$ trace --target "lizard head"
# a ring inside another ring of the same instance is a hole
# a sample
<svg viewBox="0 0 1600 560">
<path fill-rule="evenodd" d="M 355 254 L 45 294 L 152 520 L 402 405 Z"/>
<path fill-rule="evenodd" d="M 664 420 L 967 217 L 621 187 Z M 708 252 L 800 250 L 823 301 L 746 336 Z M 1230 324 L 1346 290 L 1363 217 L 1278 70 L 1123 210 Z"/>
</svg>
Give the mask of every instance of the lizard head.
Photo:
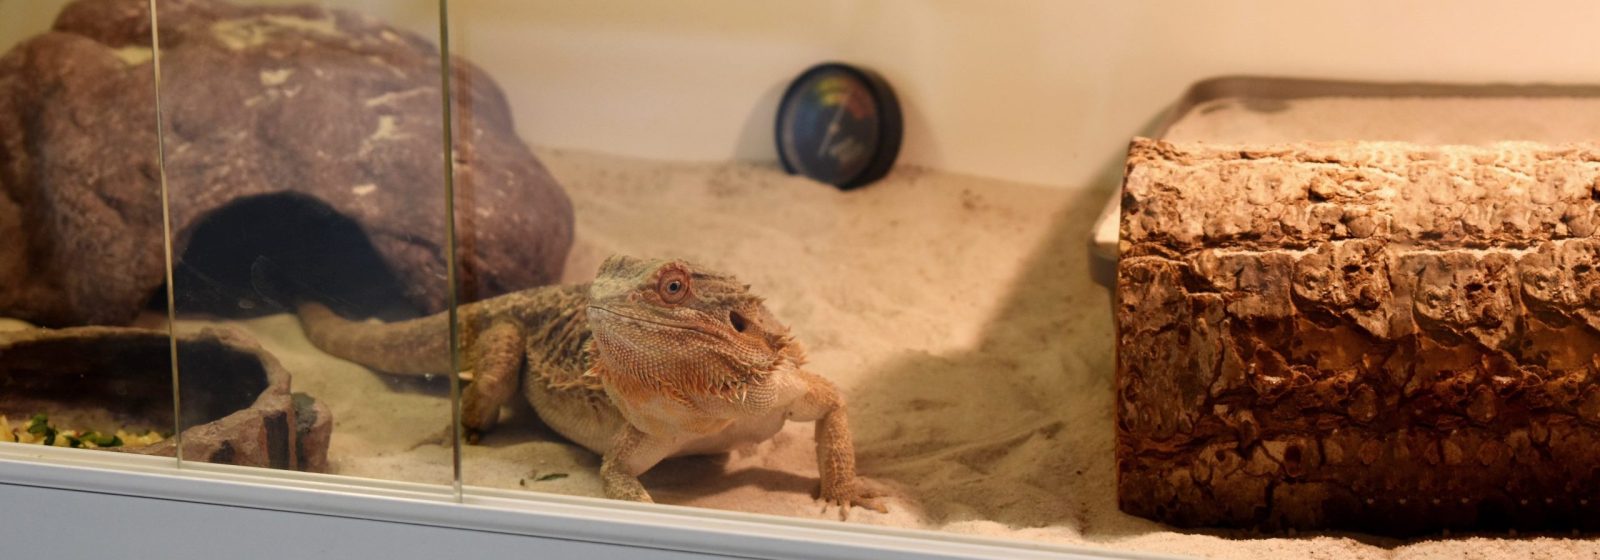
<svg viewBox="0 0 1600 560">
<path fill-rule="evenodd" d="M 588 318 L 602 362 L 611 367 L 634 369 L 655 365 L 695 363 L 697 368 L 725 366 L 737 371 L 718 372 L 739 375 L 767 371 L 785 364 L 799 365 L 803 360 L 803 349 L 747 285 L 728 275 L 679 260 L 646 259 L 613 255 L 602 264 L 596 279 L 591 285 Z"/>
</svg>

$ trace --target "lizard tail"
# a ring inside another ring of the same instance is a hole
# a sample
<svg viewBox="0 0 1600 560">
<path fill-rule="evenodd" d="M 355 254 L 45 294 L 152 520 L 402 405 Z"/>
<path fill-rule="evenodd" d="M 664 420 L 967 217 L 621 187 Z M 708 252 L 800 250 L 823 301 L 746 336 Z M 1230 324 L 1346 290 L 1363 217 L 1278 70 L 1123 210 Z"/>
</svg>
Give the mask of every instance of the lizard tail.
<svg viewBox="0 0 1600 560">
<path fill-rule="evenodd" d="M 451 368 L 448 316 L 440 314 L 399 322 L 354 321 L 341 317 L 320 303 L 306 302 L 297 305 L 297 314 L 309 340 L 320 349 L 332 355 L 389 373 L 406 374 L 448 373 Z"/>
<path fill-rule="evenodd" d="M 253 289 L 263 298 L 282 307 L 295 311 L 308 338 L 318 348 L 332 355 L 383 371 L 404 374 L 447 373 L 450 369 L 448 318 L 440 314 L 406 321 L 387 323 L 348 320 L 338 315 L 325 305 L 314 301 L 315 290 L 293 279 L 274 262 L 266 257 L 258 257 L 251 265 L 251 281 Z"/>
</svg>

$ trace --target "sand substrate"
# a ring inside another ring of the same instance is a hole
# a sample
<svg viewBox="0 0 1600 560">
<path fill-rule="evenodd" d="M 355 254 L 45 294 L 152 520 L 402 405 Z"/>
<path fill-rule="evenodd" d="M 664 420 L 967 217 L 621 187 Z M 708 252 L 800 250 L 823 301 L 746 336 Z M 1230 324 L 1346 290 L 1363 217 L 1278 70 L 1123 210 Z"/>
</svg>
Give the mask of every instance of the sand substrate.
<svg viewBox="0 0 1600 560">
<path fill-rule="evenodd" d="M 890 514 L 856 510 L 850 522 L 1226 558 L 1562 558 L 1600 555 L 1600 543 L 1564 538 L 1443 537 L 1410 543 L 1352 535 L 1257 538 L 1247 534 L 1179 532 L 1117 511 L 1112 448 L 1112 327 L 1107 290 L 1091 282 L 1087 267 L 1088 232 L 1112 185 L 1090 193 L 901 168 L 881 183 L 849 194 L 783 173 L 772 166 L 657 162 L 543 149 L 540 156 L 569 190 L 577 207 L 579 240 L 569 262 L 567 281 L 585 281 L 608 253 L 678 256 L 733 272 L 754 286 L 810 349 L 812 369 L 835 380 L 848 393 L 861 473 L 890 492 Z M 251 332 L 294 373 L 293 389 L 311 393 L 331 406 L 336 422 L 329 454 L 334 473 L 445 484 L 451 475 L 448 448 L 413 444 L 446 426 L 449 410 L 442 383 L 379 375 L 310 347 L 292 317 L 279 315 L 233 323 Z M 727 456 L 671 459 L 643 476 L 644 484 L 661 503 L 834 520 L 810 497 L 817 473 L 810 424 L 792 424 L 772 440 Z M 525 406 L 510 410 L 501 428 L 464 453 L 466 484 L 599 497 L 598 457 L 544 428 Z"/>
</svg>

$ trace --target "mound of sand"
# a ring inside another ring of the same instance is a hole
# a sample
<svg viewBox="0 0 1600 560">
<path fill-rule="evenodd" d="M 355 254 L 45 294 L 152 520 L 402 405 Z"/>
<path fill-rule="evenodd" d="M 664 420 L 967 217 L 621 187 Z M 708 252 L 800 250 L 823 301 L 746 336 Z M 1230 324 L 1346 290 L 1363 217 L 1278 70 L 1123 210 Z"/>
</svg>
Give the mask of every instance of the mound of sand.
<svg viewBox="0 0 1600 560">
<path fill-rule="evenodd" d="M 567 282 L 585 281 L 609 252 L 679 256 L 735 273 L 766 296 L 775 313 L 811 348 L 811 368 L 835 380 L 848 393 L 862 474 L 891 492 L 890 514 L 854 511 L 852 522 L 1130 549 L 1241 558 L 1569 557 L 1600 554 L 1600 544 L 1580 540 L 1461 538 L 1404 543 L 1349 535 L 1255 538 L 1248 535 L 1182 533 L 1118 512 L 1115 499 L 1112 442 L 1112 329 L 1107 292 L 1089 279 L 1087 250 L 1090 228 L 1108 192 L 1085 193 L 903 168 L 878 185 L 846 194 L 765 166 L 658 162 L 544 149 L 539 156 L 569 190 L 578 211 L 578 244 L 569 261 Z M 292 318 L 281 315 L 234 323 L 252 333 L 295 374 L 295 390 L 311 393 L 331 406 L 337 419 L 329 456 L 336 474 L 447 484 L 451 474 L 448 448 L 411 445 L 446 426 L 449 412 L 443 380 L 405 380 L 379 375 L 311 348 Z M 670 459 L 642 477 L 659 502 L 833 520 L 811 497 L 816 471 L 810 425 L 792 425 L 772 440 L 725 457 Z M 522 406 L 464 456 L 465 484 L 598 496 L 597 456 L 554 435 Z"/>
</svg>

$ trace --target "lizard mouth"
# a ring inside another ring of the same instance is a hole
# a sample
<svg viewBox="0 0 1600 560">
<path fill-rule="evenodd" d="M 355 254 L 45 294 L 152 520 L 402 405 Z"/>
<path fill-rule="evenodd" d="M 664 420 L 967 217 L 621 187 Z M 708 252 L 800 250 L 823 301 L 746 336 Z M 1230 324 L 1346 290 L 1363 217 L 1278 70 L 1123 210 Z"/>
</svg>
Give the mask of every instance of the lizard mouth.
<svg viewBox="0 0 1600 560">
<path fill-rule="evenodd" d="M 590 313 L 597 311 L 631 322 L 644 323 L 666 328 L 682 330 L 694 331 L 698 332 L 700 329 L 687 325 L 663 322 L 658 320 L 648 319 L 617 311 L 603 306 L 595 305 L 590 305 L 588 309 Z"/>
</svg>

